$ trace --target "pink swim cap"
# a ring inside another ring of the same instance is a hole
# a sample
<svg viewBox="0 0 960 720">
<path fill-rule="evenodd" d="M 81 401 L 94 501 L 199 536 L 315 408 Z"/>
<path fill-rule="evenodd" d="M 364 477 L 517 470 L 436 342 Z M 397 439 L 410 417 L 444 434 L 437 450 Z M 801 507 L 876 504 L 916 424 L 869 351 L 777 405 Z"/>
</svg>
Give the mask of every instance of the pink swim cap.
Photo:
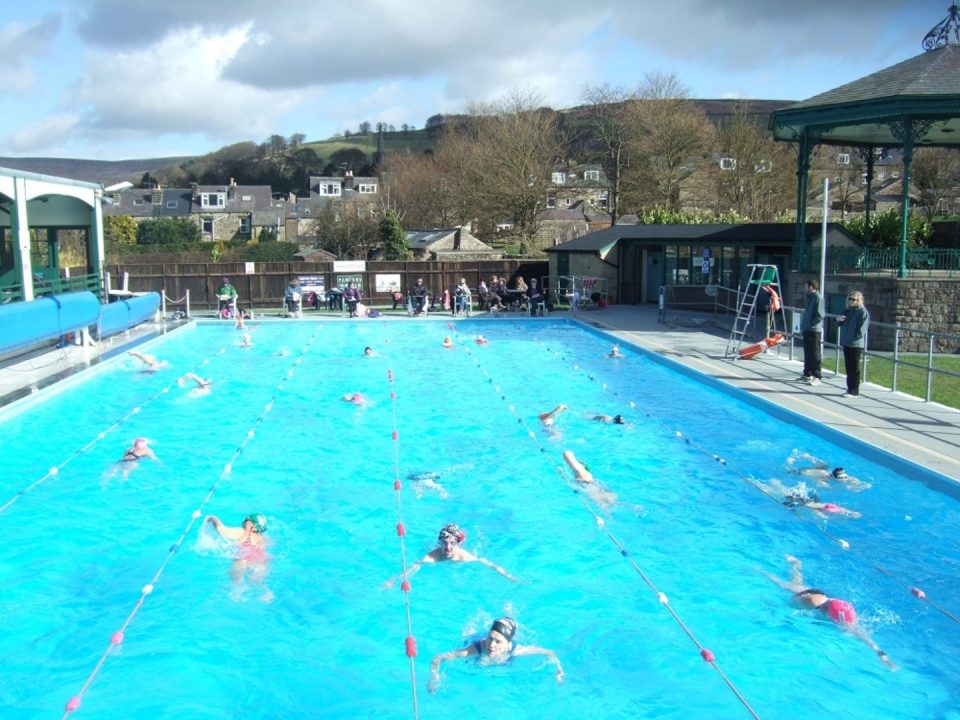
<svg viewBox="0 0 960 720">
<path fill-rule="evenodd" d="M 147 443 L 146 438 L 139 437 L 134 440 L 134 448 L 142 448 L 146 447 Z"/>
<path fill-rule="evenodd" d="M 837 599 L 829 599 L 826 604 L 826 612 L 831 619 L 840 624 L 852 624 L 856 623 L 857 617 L 856 612 L 852 604 L 848 601 Z"/>
<path fill-rule="evenodd" d="M 354 393 L 351 398 L 350 402 L 358 405 L 363 404 L 364 400 L 362 394 L 358 393 Z"/>
</svg>

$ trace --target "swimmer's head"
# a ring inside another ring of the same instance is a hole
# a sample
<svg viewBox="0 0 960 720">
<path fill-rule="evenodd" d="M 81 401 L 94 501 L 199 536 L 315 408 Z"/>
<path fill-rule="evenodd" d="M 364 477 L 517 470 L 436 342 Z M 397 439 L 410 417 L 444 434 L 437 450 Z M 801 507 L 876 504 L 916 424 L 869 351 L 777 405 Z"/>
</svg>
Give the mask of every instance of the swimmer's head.
<svg viewBox="0 0 960 720">
<path fill-rule="evenodd" d="M 364 349 L 364 354 L 369 355 L 373 354 L 373 350 L 370 346 L 366 346 Z"/>
<path fill-rule="evenodd" d="M 142 449 L 147 447 L 147 438 L 139 437 L 135 439 L 133 444 L 134 448 Z"/>
<path fill-rule="evenodd" d="M 454 541 L 457 545 L 461 544 L 465 541 L 466 535 L 464 531 L 454 524 L 446 524 L 440 531 L 438 535 L 438 545 L 443 545 L 449 540 Z"/>
<path fill-rule="evenodd" d="M 614 415 L 613 422 L 615 424 L 625 424 L 625 419 L 623 415 Z"/>
<path fill-rule="evenodd" d="M 267 521 L 265 516 L 261 513 L 255 513 L 247 516 L 244 520 L 244 522 L 249 521 L 258 533 L 265 533 L 267 529 Z"/>
<path fill-rule="evenodd" d="M 494 621 L 491 626 L 490 631 L 499 633 L 501 635 L 509 642 L 511 642 L 517 630 L 517 624 L 511 617 L 503 617 Z"/>
<path fill-rule="evenodd" d="M 832 469 L 832 476 L 837 479 L 843 479 L 847 477 L 847 474 L 844 468 L 840 467 Z"/>
</svg>

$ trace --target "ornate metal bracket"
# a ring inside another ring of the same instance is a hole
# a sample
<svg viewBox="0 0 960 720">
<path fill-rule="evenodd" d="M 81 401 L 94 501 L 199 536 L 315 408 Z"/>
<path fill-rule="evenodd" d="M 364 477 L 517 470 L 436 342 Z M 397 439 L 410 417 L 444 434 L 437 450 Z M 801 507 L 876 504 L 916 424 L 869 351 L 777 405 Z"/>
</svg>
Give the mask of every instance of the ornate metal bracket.
<svg viewBox="0 0 960 720">
<path fill-rule="evenodd" d="M 890 122 L 889 126 L 894 137 L 901 143 L 905 142 L 907 123 L 912 123 L 912 139 L 915 143 L 925 137 L 933 125 L 933 121 L 914 119 L 915 120 L 896 121 Z"/>
<path fill-rule="evenodd" d="M 960 9 L 955 1 L 949 9 L 947 17 L 930 30 L 924 38 L 922 44 L 924 50 L 929 51 L 939 48 L 951 43 L 960 44 Z"/>
</svg>

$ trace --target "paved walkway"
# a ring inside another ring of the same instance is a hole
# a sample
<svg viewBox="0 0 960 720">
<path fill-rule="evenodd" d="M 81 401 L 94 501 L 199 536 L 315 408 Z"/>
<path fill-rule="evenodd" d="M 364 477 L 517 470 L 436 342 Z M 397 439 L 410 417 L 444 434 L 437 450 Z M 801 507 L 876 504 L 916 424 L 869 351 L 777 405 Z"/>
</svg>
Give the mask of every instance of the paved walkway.
<svg viewBox="0 0 960 720">
<path fill-rule="evenodd" d="M 960 481 L 960 411 L 864 383 L 858 398 L 842 398 L 844 379 L 825 371 L 823 384 L 815 388 L 797 381 L 802 371 L 802 352 L 798 348 L 794 359 L 790 359 L 788 347 L 743 362 L 724 357 L 728 332 L 712 322 L 712 316 L 671 312 L 661 324 L 656 307 L 613 306 L 601 311 L 585 311 L 572 317 L 610 332 L 623 340 L 670 358 L 686 367 L 705 374 L 869 444 Z M 71 347 L 40 354 L 0 369 L 0 406 L 60 380 L 153 336 L 159 331 L 150 323 L 128 333 L 115 336 L 92 348 Z M 401 322 L 409 320 L 404 316 L 384 315 L 384 319 Z M 437 314 L 434 321 L 450 321 L 448 314 Z M 267 318 L 267 322 L 288 322 L 292 320 Z M 346 321 L 341 317 L 326 317 L 332 321 Z M 554 318 L 567 313 L 555 313 Z"/>
</svg>

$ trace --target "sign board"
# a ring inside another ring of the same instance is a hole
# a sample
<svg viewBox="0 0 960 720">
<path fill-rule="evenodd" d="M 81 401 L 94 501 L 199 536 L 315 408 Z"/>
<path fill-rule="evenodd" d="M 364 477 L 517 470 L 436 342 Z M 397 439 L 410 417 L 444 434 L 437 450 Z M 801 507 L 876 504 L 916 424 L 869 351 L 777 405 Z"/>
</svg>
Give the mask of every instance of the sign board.
<svg viewBox="0 0 960 720">
<path fill-rule="evenodd" d="M 304 293 L 314 292 L 318 295 L 321 295 L 325 289 L 325 278 L 321 275 L 304 275 L 298 277 L 298 283 Z"/>
<path fill-rule="evenodd" d="M 250 275 L 255 273 L 255 262 L 245 262 L 245 274 Z"/>
<path fill-rule="evenodd" d="M 375 274 L 375 291 L 379 293 L 383 293 L 402 292 L 401 285 L 401 275 L 398 273 L 394 274 Z"/>
<path fill-rule="evenodd" d="M 338 275 L 336 279 L 336 286 L 342 290 L 346 288 L 349 282 L 353 282 L 354 286 L 362 290 L 362 284 L 363 274 L 348 274 L 346 275 Z"/>
<path fill-rule="evenodd" d="M 702 273 L 707 275 L 710 273 L 711 265 L 710 259 L 704 258 L 702 262 Z"/>
<path fill-rule="evenodd" d="M 366 271 L 366 261 L 333 261 L 333 271 L 336 273 L 362 273 Z"/>
</svg>

